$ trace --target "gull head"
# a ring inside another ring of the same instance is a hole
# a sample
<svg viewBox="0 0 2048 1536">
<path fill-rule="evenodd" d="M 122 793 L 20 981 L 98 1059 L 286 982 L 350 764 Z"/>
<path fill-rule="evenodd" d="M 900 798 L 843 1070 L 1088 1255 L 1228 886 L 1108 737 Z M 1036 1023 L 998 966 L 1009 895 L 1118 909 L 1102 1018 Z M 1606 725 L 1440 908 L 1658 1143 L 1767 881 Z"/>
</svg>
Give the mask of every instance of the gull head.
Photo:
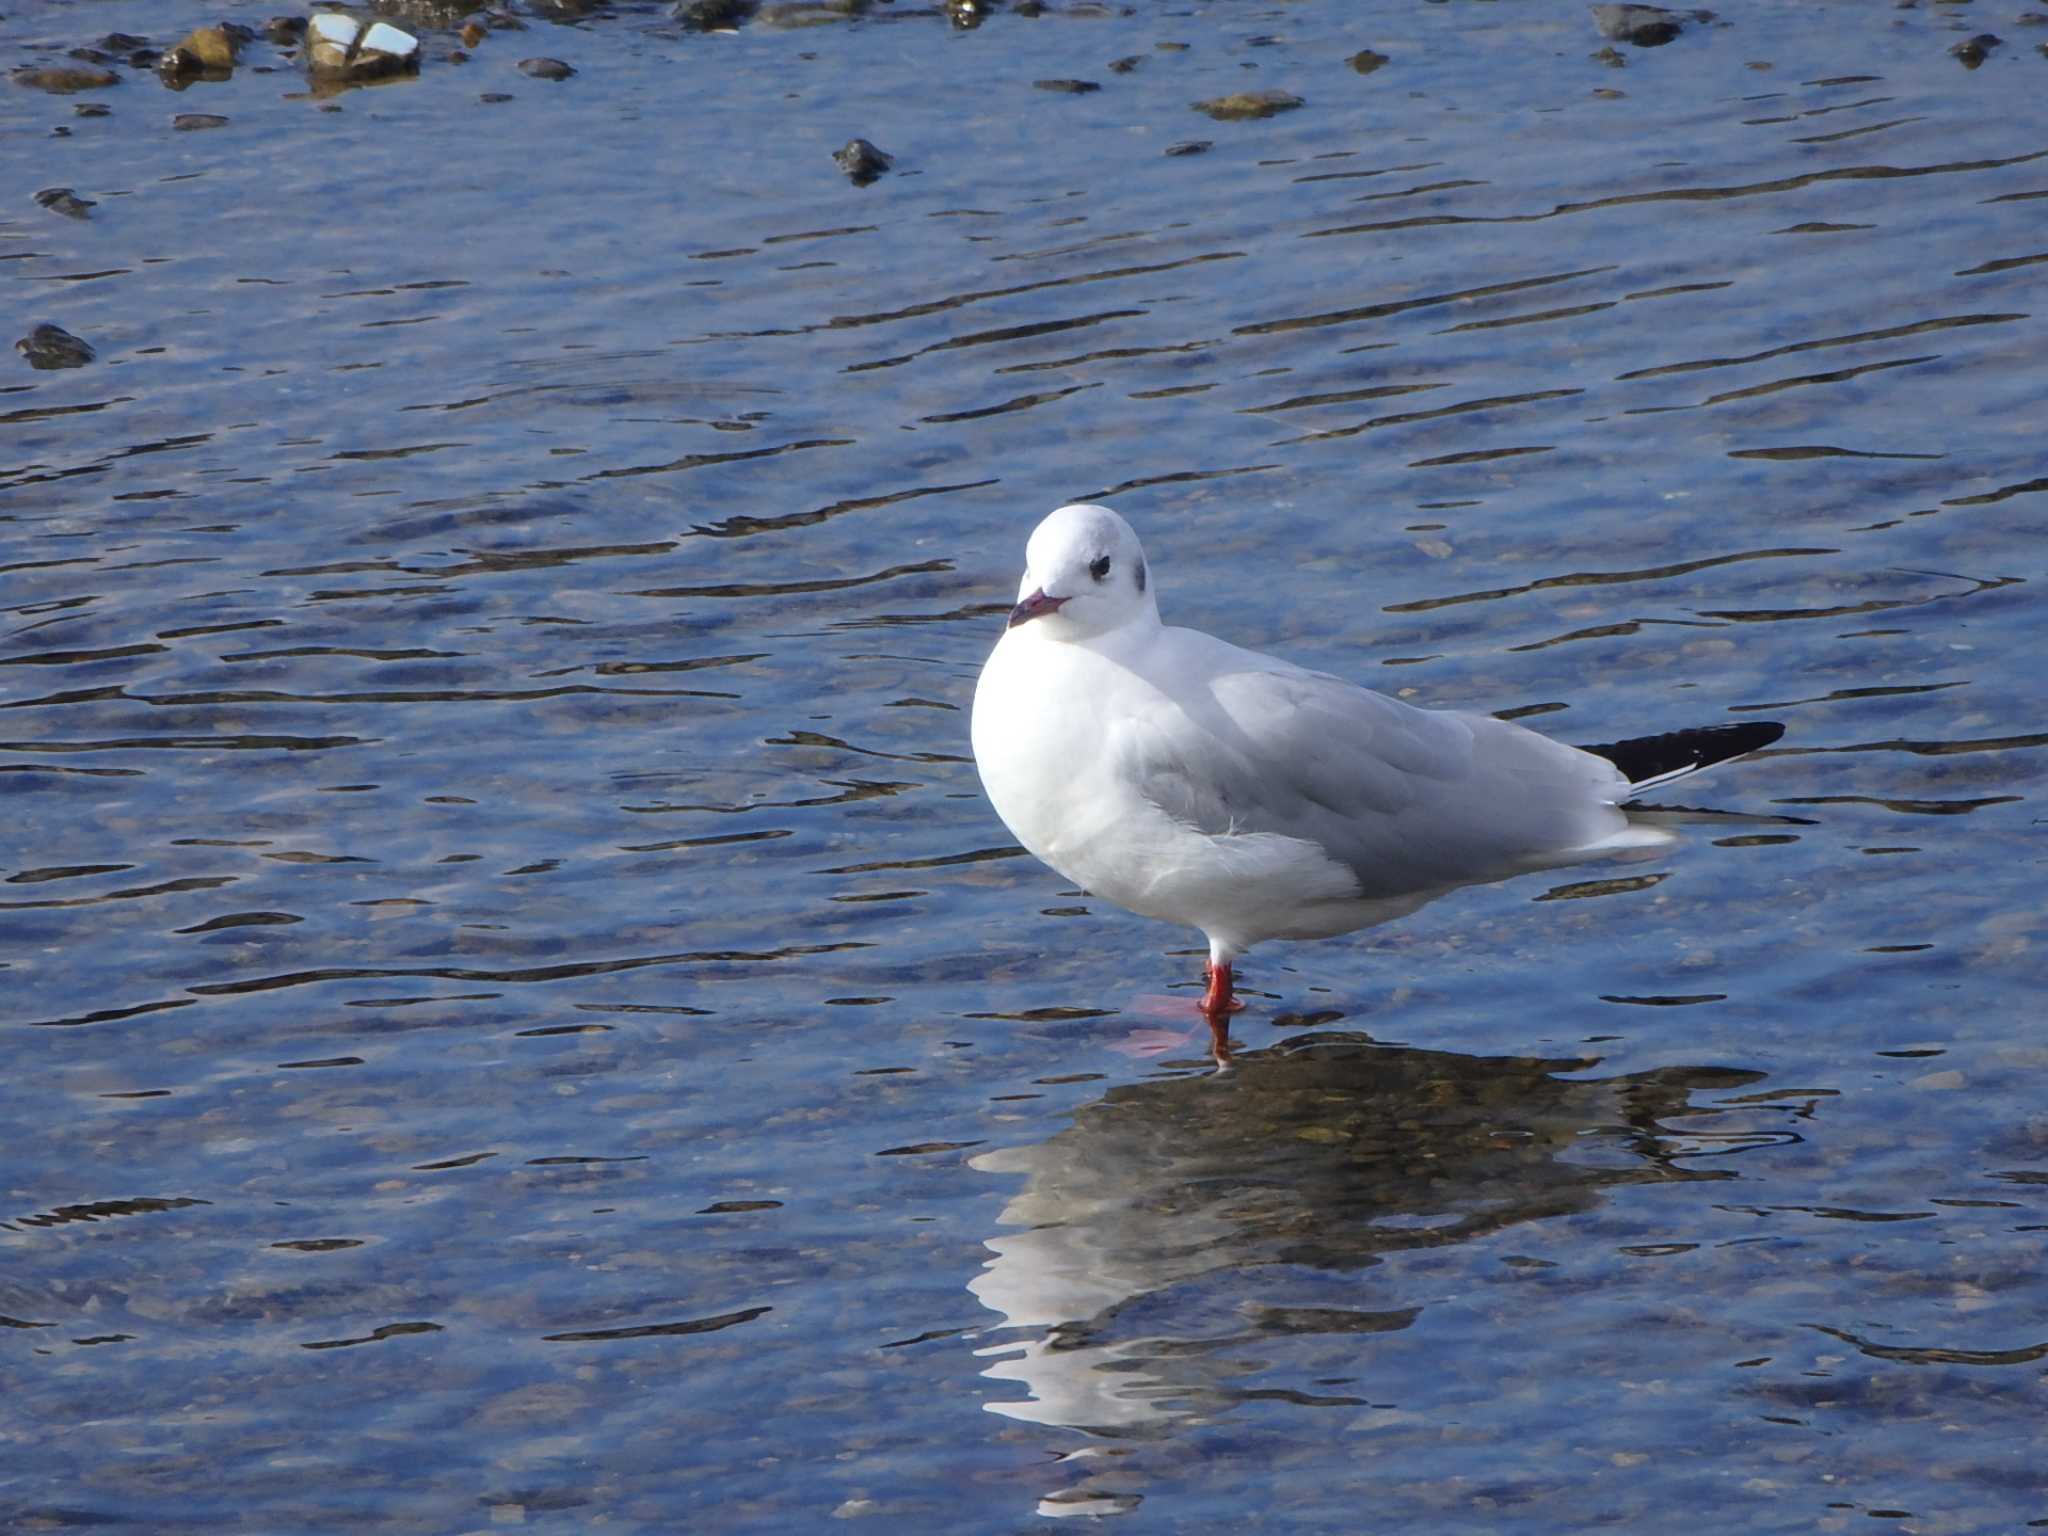
<svg viewBox="0 0 2048 1536">
<path fill-rule="evenodd" d="M 1027 623 L 1043 627 L 1043 637 L 1057 640 L 1084 640 L 1136 622 L 1158 623 L 1157 605 L 1142 547 L 1130 526 L 1111 508 L 1093 504 L 1068 504 L 1047 515 L 1027 541 L 1025 573 L 1007 626 L 1012 629 Z"/>
</svg>

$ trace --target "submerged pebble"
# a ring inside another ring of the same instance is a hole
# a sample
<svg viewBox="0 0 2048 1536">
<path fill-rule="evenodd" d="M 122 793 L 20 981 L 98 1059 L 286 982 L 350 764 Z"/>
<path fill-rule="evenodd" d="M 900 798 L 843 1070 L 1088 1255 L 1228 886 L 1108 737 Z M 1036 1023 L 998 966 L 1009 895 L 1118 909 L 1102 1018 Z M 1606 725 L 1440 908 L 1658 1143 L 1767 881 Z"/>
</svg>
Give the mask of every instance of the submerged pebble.
<svg viewBox="0 0 2048 1536">
<path fill-rule="evenodd" d="M 1678 37 L 1683 29 L 1683 16 L 1657 6 L 1634 4 L 1599 4 L 1592 7 L 1594 19 L 1601 36 L 1612 41 L 1625 42 L 1641 48 L 1665 45 Z"/>
<path fill-rule="evenodd" d="M 708 32 L 734 30 L 754 13 L 759 0 L 680 0 L 671 13 L 688 30 Z"/>
<path fill-rule="evenodd" d="M 94 360 L 94 349 L 84 340 L 53 324 L 43 323 L 15 342 L 15 349 L 22 354 L 33 368 L 47 370 L 82 367 Z"/>
<path fill-rule="evenodd" d="M 83 220 L 89 218 L 89 210 L 97 205 L 95 201 L 78 197 L 71 187 L 54 187 L 40 190 L 35 195 L 35 201 L 42 207 L 65 217 Z"/>
<path fill-rule="evenodd" d="M 19 68 L 10 76 L 17 85 L 54 94 L 67 94 L 109 87 L 120 84 L 120 77 L 111 70 L 95 66 L 74 64 Z"/>
<path fill-rule="evenodd" d="M 1993 34 L 1984 33 L 1954 45 L 1949 50 L 1950 54 L 1959 60 L 1966 68 L 1975 69 L 1981 65 L 1993 50 L 2002 45 L 2002 39 Z"/>
<path fill-rule="evenodd" d="M 206 113 L 182 113 L 174 116 L 172 120 L 172 129 L 180 131 L 198 131 L 226 126 L 230 120 L 226 116 Z"/>
<path fill-rule="evenodd" d="M 762 6 L 755 16 L 761 25 L 785 28 L 803 28 L 830 24 L 850 20 L 865 14 L 868 0 L 789 0 L 789 2 Z"/>
<path fill-rule="evenodd" d="M 1095 92 L 1101 90 L 1100 83 L 1078 79 L 1054 78 L 1033 81 L 1034 88 L 1043 91 L 1078 95 Z"/>
<path fill-rule="evenodd" d="M 576 73 L 575 69 L 564 61 L 548 57 L 534 57 L 520 61 L 517 67 L 523 73 L 534 78 L 552 81 L 566 80 Z"/>
<path fill-rule="evenodd" d="M 1237 93 L 1194 103 L 1196 109 L 1219 121 L 1233 121 L 1269 118 L 1282 112 L 1297 109 L 1304 105 L 1304 99 L 1278 89 Z"/>
<path fill-rule="evenodd" d="M 843 172 L 857 185 L 866 186 L 893 165 L 893 157 L 865 139 L 855 137 L 834 154 L 833 158 Z"/>
</svg>

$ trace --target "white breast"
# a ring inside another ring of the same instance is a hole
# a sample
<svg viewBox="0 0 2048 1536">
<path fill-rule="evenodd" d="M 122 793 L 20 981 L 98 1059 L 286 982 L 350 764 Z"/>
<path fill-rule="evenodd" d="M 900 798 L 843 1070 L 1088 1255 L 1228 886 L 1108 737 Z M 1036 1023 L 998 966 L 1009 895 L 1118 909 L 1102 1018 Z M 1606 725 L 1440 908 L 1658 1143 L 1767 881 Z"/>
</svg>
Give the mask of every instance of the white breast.
<svg viewBox="0 0 2048 1536">
<path fill-rule="evenodd" d="M 1138 913 L 1197 926 L 1231 954 L 1267 937 L 1322 937 L 1359 926 L 1355 877 L 1310 842 L 1273 833 L 1205 834 L 1169 816 L 1120 774 L 1117 743 L 1137 715 L 1174 708 L 1149 683 L 1116 660 L 1113 649 L 1043 640 L 1033 624 L 1007 630 L 981 673 L 974 700 L 971 729 L 974 754 L 987 794 L 1001 818 L 1027 850 L 1083 889 Z"/>
</svg>

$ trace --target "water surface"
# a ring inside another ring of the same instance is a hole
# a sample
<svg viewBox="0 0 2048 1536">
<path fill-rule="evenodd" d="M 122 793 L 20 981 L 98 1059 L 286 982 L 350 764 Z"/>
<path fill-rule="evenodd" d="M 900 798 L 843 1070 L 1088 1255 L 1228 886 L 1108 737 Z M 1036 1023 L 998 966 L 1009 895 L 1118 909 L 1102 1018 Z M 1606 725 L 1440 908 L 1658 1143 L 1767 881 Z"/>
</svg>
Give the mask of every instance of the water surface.
<svg viewBox="0 0 2048 1536">
<path fill-rule="evenodd" d="M 315 98 L 285 51 L 258 40 L 231 78 L 168 93 L 146 69 L 80 97 L 0 90 L 8 312 L 88 339 L 94 363 L 0 380 L 0 1005 L 5 1074 L 6 1524 L 187 1530 L 782 1529 L 864 1517 L 923 1531 L 1020 1530 L 1054 1514 L 1119 1514 L 1129 1527 L 1562 1532 L 1706 1520 L 1736 1530 L 2008 1531 L 2048 1518 L 2038 1447 L 2048 1290 L 2043 1288 L 2039 610 L 2048 133 L 2036 36 L 2015 8 L 1759 4 L 1609 65 L 1582 9 L 1308 3 L 1003 10 L 972 30 L 902 4 L 822 25 L 689 34 L 660 7 L 532 8 L 470 49 L 428 27 L 419 79 Z M 1167 615 L 1430 704 L 1503 711 L 1575 742 L 1763 716 L 1787 737 L 1685 794 L 1726 813 L 1655 865 L 1563 872 L 1460 894 L 1373 934 L 1252 954 L 1234 1074 L 1202 1062 L 1197 937 L 1098 906 L 1016 851 L 974 779 L 964 715 L 1038 516 L 1077 498 L 1112 500 L 1146 537 Z M 192 26 L 263 7 L 29 3 L 0 23 L 10 63 L 49 63 L 118 29 L 167 47 Z M 1263 121 L 1212 121 L 1194 102 L 1281 89 L 1304 105 Z M 859 188 L 829 158 L 859 134 L 896 162 Z M 1973 71 L 1946 50 L 1986 29 L 2007 40 Z"/>
</svg>

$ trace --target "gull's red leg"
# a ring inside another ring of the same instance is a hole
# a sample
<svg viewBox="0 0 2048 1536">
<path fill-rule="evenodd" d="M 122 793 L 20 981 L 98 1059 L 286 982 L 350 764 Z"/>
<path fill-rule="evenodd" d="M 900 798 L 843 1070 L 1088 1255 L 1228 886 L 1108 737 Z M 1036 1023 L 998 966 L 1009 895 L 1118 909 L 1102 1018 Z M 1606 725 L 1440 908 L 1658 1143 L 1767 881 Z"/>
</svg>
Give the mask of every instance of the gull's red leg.
<svg viewBox="0 0 2048 1536">
<path fill-rule="evenodd" d="M 1220 1067 L 1228 1065 L 1232 1058 L 1227 1026 L 1230 1014 L 1244 1005 L 1233 997 L 1233 971 L 1230 963 L 1210 961 L 1206 965 L 1207 986 L 1200 1007 L 1212 1031 L 1213 1052 Z"/>
<path fill-rule="evenodd" d="M 1233 995 L 1233 970 L 1231 964 L 1211 961 L 1205 964 L 1207 987 L 1200 1006 L 1203 1012 L 1213 1020 L 1227 1015 L 1238 1007 Z"/>
</svg>

